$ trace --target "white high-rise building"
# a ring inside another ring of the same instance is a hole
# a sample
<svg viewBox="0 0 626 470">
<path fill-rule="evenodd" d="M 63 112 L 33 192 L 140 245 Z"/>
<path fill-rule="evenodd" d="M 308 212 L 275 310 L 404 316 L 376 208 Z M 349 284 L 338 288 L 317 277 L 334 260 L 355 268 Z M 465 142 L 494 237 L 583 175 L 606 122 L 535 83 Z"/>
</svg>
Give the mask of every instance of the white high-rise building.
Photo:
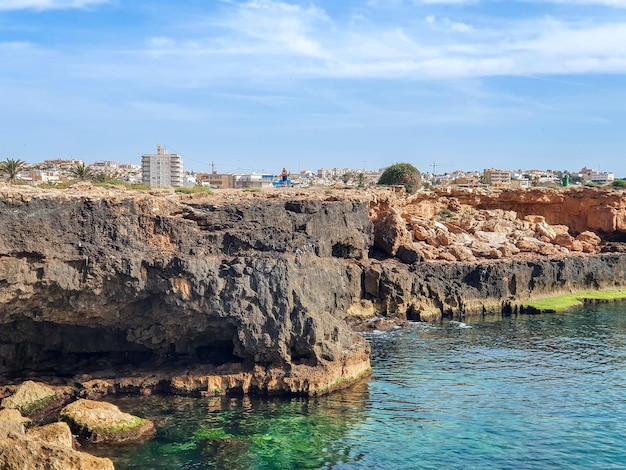
<svg viewBox="0 0 626 470">
<path fill-rule="evenodd" d="M 166 148 L 157 143 L 157 154 L 146 154 L 142 155 L 142 182 L 151 187 L 183 187 L 183 158 L 178 154 L 168 154 Z"/>
</svg>

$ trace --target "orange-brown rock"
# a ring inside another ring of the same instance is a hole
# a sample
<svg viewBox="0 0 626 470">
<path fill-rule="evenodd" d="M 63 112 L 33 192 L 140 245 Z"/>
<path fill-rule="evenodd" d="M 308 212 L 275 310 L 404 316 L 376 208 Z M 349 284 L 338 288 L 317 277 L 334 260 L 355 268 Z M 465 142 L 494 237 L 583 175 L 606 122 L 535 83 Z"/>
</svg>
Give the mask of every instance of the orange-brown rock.
<svg viewBox="0 0 626 470">
<path fill-rule="evenodd" d="M 45 426 L 31 428 L 25 431 L 23 423 L 24 419 L 16 410 L 10 410 L 18 415 L 4 413 L 0 418 L 0 468 L 4 470 L 21 470 L 25 469 L 42 470 L 52 469 L 75 470 L 114 470 L 114 465 L 110 459 L 95 457 L 73 449 L 73 437 L 69 427 L 66 423 L 52 423 Z"/>
</svg>

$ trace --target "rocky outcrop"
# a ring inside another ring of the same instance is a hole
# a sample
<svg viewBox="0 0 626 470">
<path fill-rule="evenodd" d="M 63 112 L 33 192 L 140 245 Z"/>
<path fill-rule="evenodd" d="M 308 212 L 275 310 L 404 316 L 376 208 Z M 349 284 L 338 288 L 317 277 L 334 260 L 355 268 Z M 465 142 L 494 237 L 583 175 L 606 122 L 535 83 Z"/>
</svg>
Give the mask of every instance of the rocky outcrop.
<svg viewBox="0 0 626 470">
<path fill-rule="evenodd" d="M 497 259 L 528 255 L 555 256 L 577 253 L 597 253 L 606 248 L 601 242 L 626 238 L 626 201 L 621 192 L 584 189 L 567 191 L 548 190 L 504 191 L 467 190 L 463 191 L 442 190 L 417 194 L 409 197 L 397 192 L 384 193 L 372 199 L 371 213 L 375 223 L 375 243 L 380 250 L 407 263 L 436 260 L 455 261 L 474 261 L 484 259 Z M 595 212 L 593 216 L 586 211 Z"/>
<path fill-rule="evenodd" d="M 224 393 L 230 390 L 263 393 L 317 394 L 342 386 L 369 370 L 369 345 L 341 321 L 360 288 L 360 270 L 356 261 L 366 259 L 373 240 L 368 198 L 337 198 L 326 193 L 314 198 L 291 191 L 262 195 L 238 192 L 234 203 L 226 192 L 214 197 L 191 197 L 168 193 L 120 192 L 77 187 L 61 192 L 8 188 L 0 197 L 0 374 L 20 379 L 32 376 L 69 377 L 68 384 L 107 380 L 114 391 Z"/>
<path fill-rule="evenodd" d="M 0 468 L 7 470 L 21 470 L 25 469 L 42 470 L 52 469 L 77 470 L 114 470 L 114 465 L 110 459 L 95 457 L 73 449 L 73 437 L 69 426 L 65 423 L 53 423 L 45 426 L 32 428 L 25 431 L 23 423 L 24 420 L 16 410 L 0 410 Z"/>
<path fill-rule="evenodd" d="M 166 192 L 130 192 L 79 187 L 59 192 L 7 187 L 0 195 L 0 372 L 5 381 L 47 376 L 51 383 L 78 386 L 74 393 L 89 398 L 117 392 L 144 393 L 160 392 L 205 395 L 228 393 L 288 393 L 314 395 L 342 387 L 369 371 L 369 345 L 345 325 L 346 317 L 384 316 L 422 320 L 497 308 L 540 296 L 583 289 L 624 286 L 626 256 L 619 241 L 626 231 L 623 192 L 560 191 L 496 192 L 422 192 L 409 197 L 399 189 L 370 191 L 302 192 L 285 188 L 255 193 L 221 191 L 213 195 L 183 196 Z M 564 207 L 573 214 L 558 214 Z"/>
<path fill-rule="evenodd" d="M 542 215 L 548 224 L 566 226 L 572 234 L 577 235 L 586 231 L 596 233 L 605 240 L 626 242 L 626 194 L 623 190 L 581 187 L 571 187 L 567 189 L 557 189 L 535 188 L 527 190 L 477 191 L 445 190 L 446 197 L 455 197 L 461 205 L 467 205 L 480 210 L 490 210 L 497 209 L 516 212 L 520 218 L 533 215 Z"/>
<path fill-rule="evenodd" d="M 585 255 L 580 254 L 570 256 L 491 260 L 480 262 L 433 262 L 408 265 L 397 262 L 371 262 L 364 272 L 366 281 L 363 301 L 371 304 L 371 309 L 381 316 L 390 318 L 428 321 L 445 316 L 450 317 L 474 313 L 507 311 L 521 307 L 526 300 L 585 290 L 618 288 L 626 286 L 626 256 L 622 254 L 607 254 Z"/>
</svg>

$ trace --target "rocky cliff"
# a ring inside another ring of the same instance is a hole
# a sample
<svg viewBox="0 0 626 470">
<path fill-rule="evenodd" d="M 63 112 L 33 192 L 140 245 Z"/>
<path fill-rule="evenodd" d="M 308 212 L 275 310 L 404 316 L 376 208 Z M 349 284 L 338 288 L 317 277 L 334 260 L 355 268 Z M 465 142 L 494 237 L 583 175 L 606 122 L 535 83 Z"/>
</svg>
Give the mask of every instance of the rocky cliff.
<svg viewBox="0 0 626 470">
<path fill-rule="evenodd" d="M 219 393 L 226 391 L 317 394 L 346 383 L 369 370 L 369 345 L 341 321 L 361 283 L 357 260 L 366 258 L 373 239 L 367 199 L 308 198 L 294 193 L 278 193 L 273 197 L 257 197 L 252 193 L 238 193 L 236 204 L 223 197 L 189 197 L 172 194 L 126 193 L 77 187 L 65 192 L 45 192 L 32 189 L 8 190 L 0 194 L 0 371 L 6 377 L 20 378 L 45 374 L 82 382 L 88 392 L 152 390 Z"/>
<path fill-rule="evenodd" d="M 224 393 L 228 392 L 317 394 L 334 389 L 369 371 L 369 345 L 346 326 L 345 318 L 382 316 L 421 320 L 485 310 L 539 296 L 588 288 L 602 288 L 625 285 L 626 257 L 611 240 L 622 240 L 626 230 L 624 193 L 578 192 L 515 192 L 430 192 L 411 196 L 391 190 L 369 192 L 270 190 L 263 192 L 223 192 L 210 196 L 184 196 L 172 193 L 129 192 L 77 186 L 63 192 L 8 187 L 0 188 L 0 372 L 6 381 L 46 375 L 58 383 L 80 384 L 82 395 L 118 392 Z"/>
</svg>

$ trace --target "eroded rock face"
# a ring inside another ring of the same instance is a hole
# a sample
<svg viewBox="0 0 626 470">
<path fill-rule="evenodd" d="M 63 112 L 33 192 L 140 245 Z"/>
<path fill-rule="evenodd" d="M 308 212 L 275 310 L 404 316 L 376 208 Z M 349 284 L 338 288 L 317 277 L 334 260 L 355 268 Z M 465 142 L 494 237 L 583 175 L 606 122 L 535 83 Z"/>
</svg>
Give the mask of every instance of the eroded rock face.
<svg viewBox="0 0 626 470">
<path fill-rule="evenodd" d="M 17 381 L 30 377 L 53 376 L 56 383 L 82 384 L 81 396 L 94 397 L 117 392 L 145 393 L 166 392 L 204 395 L 232 392 L 318 394 L 343 386 L 369 370 L 369 345 L 345 325 L 346 316 L 384 315 L 397 318 L 428 319 L 455 312 L 468 312 L 531 297 L 579 289 L 624 286 L 625 256 L 620 244 L 606 244 L 626 234 L 622 193 L 583 193 L 517 192 L 517 199 L 506 192 L 423 192 L 410 197 L 396 189 L 332 194 L 284 190 L 261 193 L 221 192 L 211 196 L 181 196 L 171 193 L 126 192 L 79 188 L 56 192 L 7 187 L 0 195 L 0 376 Z M 588 209 L 613 217 L 583 216 Z M 570 207 L 570 216 L 556 214 Z"/>
<path fill-rule="evenodd" d="M 622 192 L 585 189 L 561 191 L 540 189 L 523 191 L 443 190 L 420 193 L 409 197 L 393 191 L 372 200 L 371 209 L 375 225 L 375 242 L 378 249 L 409 264 L 423 260 L 467 261 L 507 258 L 526 255 L 555 256 L 573 253 L 599 253 L 603 248 L 601 241 L 626 240 L 626 199 Z"/>
<path fill-rule="evenodd" d="M 251 392 L 312 394 L 335 386 L 369 370 L 369 345 L 340 320 L 352 303 L 352 294 L 360 289 L 360 270 L 355 262 L 367 258 L 373 237 L 367 199 L 339 199 L 328 195 L 313 199 L 290 192 L 276 193 L 281 197 L 239 197 L 235 205 L 227 199 L 157 194 L 91 191 L 44 192 L 27 188 L 0 194 L 0 340 L 0 373 L 18 378 L 41 375 L 70 376 L 81 383 L 96 378 L 117 378 L 116 389 L 163 391 L 178 389 L 174 379 L 194 367 L 201 366 L 201 377 L 192 377 L 188 381 L 207 384 L 227 372 L 218 369 L 237 366 L 237 373 L 254 375 Z M 146 387 L 143 383 L 151 370 L 160 373 L 159 381 Z"/>
</svg>

